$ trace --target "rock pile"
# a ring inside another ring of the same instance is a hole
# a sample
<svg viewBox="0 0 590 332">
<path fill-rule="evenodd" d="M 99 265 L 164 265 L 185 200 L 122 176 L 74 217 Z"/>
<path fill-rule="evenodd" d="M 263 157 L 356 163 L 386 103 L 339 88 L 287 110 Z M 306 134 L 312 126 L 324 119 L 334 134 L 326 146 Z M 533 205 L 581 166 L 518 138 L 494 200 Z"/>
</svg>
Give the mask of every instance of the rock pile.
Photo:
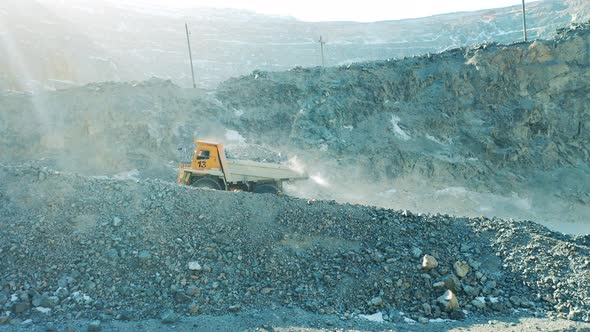
<svg viewBox="0 0 590 332">
<path fill-rule="evenodd" d="M 31 319 L 35 322 L 77 318 L 93 320 L 158 318 L 171 324 L 186 315 L 205 313 L 214 314 L 258 308 L 294 307 L 317 313 L 340 315 L 344 319 L 360 314 L 382 313 L 385 320 L 396 321 L 411 319 L 423 322 L 437 318 L 461 319 L 466 315 L 492 315 L 518 309 L 533 313 L 549 312 L 563 318 L 590 321 L 588 257 L 590 249 L 576 238 L 553 233 L 534 223 L 481 218 L 475 219 L 449 217 L 445 215 L 417 215 L 410 212 L 275 196 L 202 190 L 154 180 L 139 181 L 97 178 L 63 174 L 28 166 L 0 167 L 0 323 L 25 321 Z"/>
<path fill-rule="evenodd" d="M 288 161 L 287 155 L 277 152 L 271 150 L 260 145 L 254 144 L 231 144 L 225 146 L 226 157 L 230 159 L 235 159 L 250 160 L 262 162 L 277 163 L 284 163 Z"/>
</svg>

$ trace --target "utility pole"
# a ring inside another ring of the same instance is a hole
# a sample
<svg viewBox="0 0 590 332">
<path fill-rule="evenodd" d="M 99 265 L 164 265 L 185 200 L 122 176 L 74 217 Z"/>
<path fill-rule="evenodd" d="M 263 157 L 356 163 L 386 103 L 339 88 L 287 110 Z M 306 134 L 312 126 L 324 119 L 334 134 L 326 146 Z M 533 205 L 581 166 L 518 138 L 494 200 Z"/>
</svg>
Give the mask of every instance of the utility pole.
<svg viewBox="0 0 590 332">
<path fill-rule="evenodd" d="M 522 0 L 522 5 L 523 29 L 524 41 L 527 42 L 528 40 L 527 34 L 526 19 L 525 1 L 526 0 Z"/>
<path fill-rule="evenodd" d="M 188 25 L 189 24 L 185 23 L 186 34 L 188 47 L 189 57 L 191 67 L 191 71 L 192 77 L 193 88 L 196 88 L 195 77 L 193 65 L 192 55 L 190 41 L 189 34 Z"/>
<path fill-rule="evenodd" d="M 320 44 L 321 49 L 321 53 L 322 67 L 325 67 L 324 50 L 324 46 L 326 43 L 323 39 L 321 35 L 318 41 Z"/>
</svg>

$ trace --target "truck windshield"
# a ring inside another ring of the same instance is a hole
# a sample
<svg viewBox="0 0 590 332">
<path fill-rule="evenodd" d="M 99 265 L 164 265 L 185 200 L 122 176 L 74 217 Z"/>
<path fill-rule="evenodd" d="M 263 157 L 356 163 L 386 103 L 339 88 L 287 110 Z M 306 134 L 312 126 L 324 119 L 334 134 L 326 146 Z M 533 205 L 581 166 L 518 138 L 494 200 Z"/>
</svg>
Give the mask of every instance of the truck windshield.
<svg viewBox="0 0 590 332">
<path fill-rule="evenodd" d="M 210 151 L 206 150 L 202 150 L 198 152 L 197 160 L 204 160 L 209 159 L 210 155 Z"/>
</svg>

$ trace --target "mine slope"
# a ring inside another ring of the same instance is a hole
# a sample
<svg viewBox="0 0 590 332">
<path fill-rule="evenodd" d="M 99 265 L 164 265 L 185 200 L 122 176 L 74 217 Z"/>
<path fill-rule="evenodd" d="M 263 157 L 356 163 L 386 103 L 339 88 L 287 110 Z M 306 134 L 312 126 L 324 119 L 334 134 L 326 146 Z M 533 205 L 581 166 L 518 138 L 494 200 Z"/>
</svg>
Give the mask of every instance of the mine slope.
<svg viewBox="0 0 590 332">
<path fill-rule="evenodd" d="M 430 211 L 477 215 L 491 213 L 507 217 L 528 218 L 547 222 L 584 221 L 589 214 L 590 184 L 588 164 L 590 153 L 590 115 L 587 106 L 590 102 L 590 31 L 586 23 L 561 32 L 553 39 L 508 45 L 488 44 L 397 61 L 383 61 L 321 69 L 304 69 L 285 72 L 258 72 L 223 83 L 216 91 L 217 98 L 228 108 L 241 116 L 228 119 L 231 126 L 252 141 L 280 146 L 297 155 L 333 185 L 335 199 Z M 309 195 L 322 195 L 312 189 Z"/>
<path fill-rule="evenodd" d="M 327 199 L 423 212 L 536 220 L 558 231 L 581 234 L 590 232 L 585 216 L 590 215 L 589 144 L 588 82 L 590 78 L 588 63 L 590 39 L 588 25 L 576 25 L 561 32 L 553 39 L 508 45 L 488 44 L 396 61 L 382 61 L 326 68 L 297 69 L 285 72 L 255 72 L 250 75 L 227 81 L 214 91 L 183 89 L 171 82 L 158 79 L 126 83 L 95 83 L 81 87 L 37 94 L 5 93 L 1 95 L 0 130 L 0 160 L 6 163 L 31 162 L 54 169 L 91 175 L 129 175 L 175 181 L 177 162 L 190 160 L 195 137 L 237 145 L 238 156 L 266 160 L 259 152 L 268 148 L 289 158 L 292 165 L 305 168 L 315 180 L 296 184 L 286 188 L 290 195 L 316 199 Z"/>
<path fill-rule="evenodd" d="M 590 319 L 590 239 L 587 233 L 590 198 L 589 160 L 590 24 L 577 24 L 561 30 L 551 39 L 506 45 L 490 43 L 405 59 L 369 62 L 326 68 L 298 68 L 284 72 L 260 71 L 224 82 L 215 90 L 185 89 L 167 80 L 94 83 L 71 89 L 33 93 L 1 92 L 0 101 L 0 330 L 55 329 L 76 320 L 93 332 L 116 321 L 143 324 L 184 324 L 205 317 L 258 317 L 261 325 L 282 315 L 282 324 L 323 328 L 334 325 L 368 330 L 437 328 L 450 329 L 455 321 L 475 322 L 538 317 L 570 319 L 582 329 Z M 282 196 L 204 190 L 175 184 L 177 162 L 190 159 L 194 137 L 229 143 L 229 156 L 285 163 L 308 170 L 311 180 L 290 185 Z M 385 325 L 362 325 L 369 318 Z"/>
<path fill-rule="evenodd" d="M 172 9 L 167 5 L 158 7 L 143 5 L 139 2 L 76 0 L 64 2 L 49 0 L 3 0 L 0 6 L 0 38 L 3 42 L 0 51 L 0 90 L 32 91 L 47 88 L 64 88 L 91 82 L 145 80 L 155 76 L 173 80 L 183 87 L 192 86 L 184 26 L 185 21 L 190 25 L 197 82 L 200 87 L 213 88 L 228 78 L 246 74 L 256 69 L 279 71 L 301 66 L 319 66 L 321 61 L 318 39 L 321 34 L 326 41 L 326 64 L 330 66 L 364 61 L 432 53 L 463 46 L 492 41 L 511 43 L 522 39 L 520 7 L 517 2 L 511 7 L 440 15 L 424 18 L 368 23 L 344 22 L 304 22 L 288 17 L 269 16 L 238 10 L 195 8 L 191 9 Z M 526 4 L 530 39 L 551 37 L 558 28 L 574 22 L 584 22 L 590 19 L 590 3 L 585 0 L 542 0 Z"/>
</svg>

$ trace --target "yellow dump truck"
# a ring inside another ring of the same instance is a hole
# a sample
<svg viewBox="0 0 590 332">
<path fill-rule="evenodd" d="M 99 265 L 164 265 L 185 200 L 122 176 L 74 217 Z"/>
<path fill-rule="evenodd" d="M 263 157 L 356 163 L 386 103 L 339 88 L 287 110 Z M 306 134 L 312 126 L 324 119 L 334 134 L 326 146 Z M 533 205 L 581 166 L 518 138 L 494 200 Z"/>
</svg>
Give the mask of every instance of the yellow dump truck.
<svg viewBox="0 0 590 332">
<path fill-rule="evenodd" d="M 180 163 L 178 171 L 178 183 L 197 187 L 221 190 L 246 191 L 260 193 L 281 193 L 283 182 L 305 179 L 309 178 L 307 174 L 294 170 L 288 166 L 276 164 L 226 158 L 224 149 L 222 144 L 195 140 L 196 149 L 191 163 Z"/>
</svg>

